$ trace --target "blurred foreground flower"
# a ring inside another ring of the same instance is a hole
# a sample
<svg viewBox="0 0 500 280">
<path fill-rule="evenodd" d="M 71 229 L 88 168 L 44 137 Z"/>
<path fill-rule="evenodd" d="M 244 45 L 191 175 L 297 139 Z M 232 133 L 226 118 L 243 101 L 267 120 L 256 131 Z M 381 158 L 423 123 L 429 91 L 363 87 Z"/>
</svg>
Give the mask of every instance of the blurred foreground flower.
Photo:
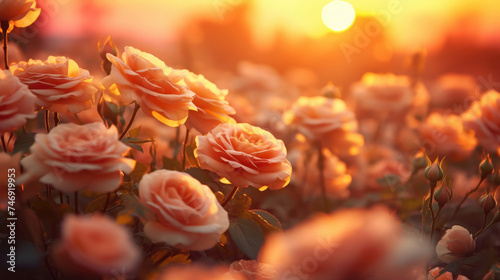
<svg viewBox="0 0 500 280">
<path fill-rule="evenodd" d="M 76 216 L 70 213 L 62 222 L 62 226 L 61 241 L 57 243 L 53 251 L 55 261 L 59 268 L 69 274 L 75 276 L 89 276 L 94 274 L 106 276 L 112 275 L 114 271 L 129 271 L 134 269 L 140 260 L 140 250 L 133 242 L 130 234 L 125 227 L 120 226 L 107 216 L 96 214 L 92 216 Z"/>
<path fill-rule="evenodd" d="M 441 272 L 443 269 L 444 268 L 436 267 L 429 271 L 428 280 L 455 280 L 453 279 L 460 280 L 468 280 L 470 279 L 462 275 L 458 275 L 458 277 L 456 278 L 454 278 L 451 272 L 446 272 L 438 276 Z"/>
<path fill-rule="evenodd" d="M 155 280 L 215 280 L 246 280 L 234 275 L 227 273 L 227 267 L 222 267 L 222 266 L 211 268 L 198 265 L 191 265 L 189 266 L 176 266 L 169 268 L 164 272 L 158 276 Z"/>
<path fill-rule="evenodd" d="M 0 22 L 8 22 L 9 26 L 7 32 L 8 33 L 15 27 L 23 28 L 30 25 L 37 19 L 41 12 L 40 8 L 36 8 L 36 0 L 2 0 L 0 3 Z"/>
<path fill-rule="evenodd" d="M 292 169 L 291 165 L 286 158 L 287 151 L 283 141 L 277 139 L 269 132 L 257 127 L 244 123 L 238 124 L 221 124 L 211 131 L 205 136 L 197 136 L 196 141 L 197 147 L 195 151 L 195 155 L 201 168 L 209 170 L 224 178 L 237 187 L 246 187 L 251 186 L 263 190 L 267 188 L 274 190 L 282 188 L 288 184 L 290 180 Z"/>
<path fill-rule="evenodd" d="M 362 135 L 357 133 L 358 125 L 354 113 L 348 109 L 343 100 L 330 98 L 319 96 L 316 97 L 301 97 L 295 102 L 290 110 L 284 113 L 284 119 L 286 123 L 296 125 L 300 133 L 304 134 L 309 140 L 321 142 L 322 146 L 331 150 L 336 155 L 341 156 L 351 156 L 359 154 L 360 150 L 364 142 Z"/>
<path fill-rule="evenodd" d="M 131 172 L 135 165 L 135 161 L 122 156 L 131 149 L 118 140 L 117 127 L 106 128 L 103 123 L 93 123 L 85 125 L 61 124 L 51 130 L 49 134 L 36 134 L 35 143 L 30 147 L 31 154 L 21 160 L 21 164 L 25 168 L 25 172 L 17 181 L 21 183 L 36 180 L 46 184 L 50 184 L 59 191 L 67 193 L 83 190 L 87 190 L 99 193 L 104 193 L 113 191 L 120 186 L 122 176 L 122 172 L 127 173 Z"/>
<path fill-rule="evenodd" d="M 399 236 L 400 224 L 384 207 L 377 207 L 368 210 L 364 209 L 357 209 L 343 210 L 327 215 L 319 215 L 287 231 L 270 236 L 266 241 L 259 256 L 259 260 L 274 266 L 282 279 L 346 280 L 351 279 L 370 279 L 376 275 L 383 275 L 380 270 L 392 251 Z"/>
<path fill-rule="evenodd" d="M 459 161 L 468 157 L 474 150 L 476 148 L 477 142 L 473 132 L 464 130 L 461 118 L 456 115 L 442 115 L 437 113 L 433 113 L 428 116 L 424 123 L 420 125 L 419 130 L 424 142 L 427 143 L 430 148 L 428 154 L 434 156 L 445 156 L 454 160 Z"/>
<path fill-rule="evenodd" d="M 135 101 L 146 115 L 156 118 L 159 121 L 169 126 L 176 127 L 184 123 L 187 119 L 189 110 L 197 110 L 192 101 L 195 94 L 180 84 L 188 71 L 175 70 L 166 66 L 164 62 L 150 54 L 131 47 L 125 47 L 125 50 L 121 59 L 109 53 L 108 52 L 107 57 L 112 64 L 110 75 L 103 79 L 102 84 L 107 90 L 107 99 L 113 101 L 126 105 Z"/>
<path fill-rule="evenodd" d="M 158 170 L 143 176 L 139 184 L 139 194 L 141 203 L 150 209 L 154 215 L 151 219 L 147 220 L 144 226 L 144 234 L 154 242 L 163 242 L 176 248 L 201 251 L 212 248 L 220 239 L 221 234 L 225 232 L 229 226 L 228 214 L 221 206 L 208 186 L 204 185 L 186 173 L 164 170 Z"/>
<path fill-rule="evenodd" d="M 500 153 L 500 93 L 493 90 L 491 90 L 482 95 L 480 101 L 475 101 L 468 110 L 462 116 L 465 129 L 469 129 L 475 131 L 475 136 L 478 140 L 479 144 L 483 146 L 487 151 Z"/>
<path fill-rule="evenodd" d="M 92 83 L 92 77 L 87 70 L 80 68 L 74 60 L 64 57 L 49 56 L 45 61 L 31 59 L 27 62 L 23 61 L 10 66 L 10 71 L 19 78 L 21 82 L 27 85 L 37 98 L 36 104 L 47 110 L 58 112 L 65 112 L 69 111 L 75 113 L 91 108 L 94 100 L 94 95 L 98 90 Z"/>
<path fill-rule="evenodd" d="M 438 256 L 440 260 L 446 263 L 450 263 L 473 252 L 475 248 L 476 244 L 474 239 L 472 235 L 468 230 L 461 226 L 456 225 L 449 229 L 448 229 L 444 235 L 438 243 L 436 247 L 436 251 Z"/>
<path fill-rule="evenodd" d="M 20 82 L 18 78 L 12 75 L 10 71 L 6 70 L 0 70 L 0 134 L 13 131 L 19 127 L 25 124 L 28 118 L 33 118 L 37 115 L 34 113 L 36 97 L 29 91 L 28 87 Z"/>
<path fill-rule="evenodd" d="M 222 123 L 235 123 L 235 120 L 228 115 L 234 115 L 236 112 L 225 99 L 228 90 L 220 90 L 216 85 L 209 81 L 202 75 L 197 75 L 191 72 L 186 75 L 184 80 L 188 88 L 196 94 L 193 100 L 194 105 L 197 107 L 197 111 L 190 111 L 186 124 L 189 127 L 193 127 L 201 133 L 206 134 L 218 125 Z"/>
<path fill-rule="evenodd" d="M 260 263 L 254 260 L 240 260 L 232 263 L 229 268 L 229 272 L 231 276 L 236 277 L 240 277 L 237 279 L 246 280 L 278 280 L 279 275 L 277 273 L 271 265 L 265 264 Z"/>
</svg>

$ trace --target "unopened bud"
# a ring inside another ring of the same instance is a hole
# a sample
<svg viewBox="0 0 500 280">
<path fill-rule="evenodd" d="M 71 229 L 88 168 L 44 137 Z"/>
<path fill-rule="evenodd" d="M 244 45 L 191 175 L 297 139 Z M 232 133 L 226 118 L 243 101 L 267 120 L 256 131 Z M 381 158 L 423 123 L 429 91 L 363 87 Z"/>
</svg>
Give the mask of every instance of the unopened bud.
<svg viewBox="0 0 500 280">
<path fill-rule="evenodd" d="M 479 203 L 480 205 L 483 209 L 485 213 L 489 213 L 492 209 L 496 207 L 496 201 L 492 195 L 488 194 L 483 196 L 479 199 Z"/>
<path fill-rule="evenodd" d="M 441 167 L 441 163 L 438 162 L 438 159 L 436 159 L 432 164 L 425 169 L 425 177 L 431 182 L 437 182 L 443 179 L 444 177 L 444 173 Z"/>
<path fill-rule="evenodd" d="M 111 63 L 106 56 L 109 53 L 115 56 L 117 55 L 117 50 L 111 39 L 111 35 L 98 42 L 99 55 L 100 55 L 102 61 L 101 65 L 104 72 L 105 71 L 109 76 L 111 69 Z"/>
<path fill-rule="evenodd" d="M 484 178 L 493 173 L 494 169 L 493 165 L 490 158 L 489 153 L 486 158 L 480 163 L 479 168 L 481 176 L 481 178 Z"/>
<path fill-rule="evenodd" d="M 418 170 L 426 168 L 429 165 L 425 154 L 422 150 L 415 154 L 415 155 L 412 161 L 414 173 L 415 172 L 419 171 Z"/>
<path fill-rule="evenodd" d="M 435 200 L 438 204 L 441 209 L 446 203 L 448 203 L 451 198 L 451 193 L 447 185 L 446 181 L 444 181 L 442 185 L 434 194 L 434 198 Z"/>
</svg>

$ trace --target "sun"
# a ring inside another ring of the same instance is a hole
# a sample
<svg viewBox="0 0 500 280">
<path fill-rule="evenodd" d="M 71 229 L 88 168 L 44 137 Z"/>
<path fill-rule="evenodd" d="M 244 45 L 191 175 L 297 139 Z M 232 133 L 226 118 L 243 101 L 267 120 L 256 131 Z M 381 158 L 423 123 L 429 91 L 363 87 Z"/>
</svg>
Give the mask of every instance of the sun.
<svg viewBox="0 0 500 280">
<path fill-rule="evenodd" d="M 355 11 L 353 7 L 350 3 L 336 0 L 329 3 L 324 6 L 322 10 L 322 20 L 327 27 L 336 32 L 341 32 L 347 29 L 351 26 L 354 21 L 355 17 Z"/>
</svg>

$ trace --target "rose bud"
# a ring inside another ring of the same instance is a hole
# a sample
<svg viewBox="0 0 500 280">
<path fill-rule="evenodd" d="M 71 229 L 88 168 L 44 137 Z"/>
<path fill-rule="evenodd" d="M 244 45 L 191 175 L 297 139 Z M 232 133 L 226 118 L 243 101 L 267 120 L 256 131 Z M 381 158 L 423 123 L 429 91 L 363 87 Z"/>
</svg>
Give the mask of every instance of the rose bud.
<svg viewBox="0 0 500 280">
<path fill-rule="evenodd" d="M 439 206 L 439 208 L 441 208 L 451 199 L 451 195 L 452 195 L 447 185 L 446 181 L 444 181 L 441 187 L 437 190 L 436 191 L 434 195 L 434 199 L 435 199 Z"/>
<path fill-rule="evenodd" d="M 493 173 L 494 169 L 493 165 L 490 157 L 488 153 L 486 157 L 480 164 L 479 167 L 481 178 L 485 178 L 489 175 Z"/>
<path fill-rule="evenodd" d="M 431 182 L 437 182 L 443 179 L 444 177 L 444 173 L 441 167 L 442 161 L 439 164 L 438 159 L 436 159 L 433 164 L 429 165 L 425 170 L 425 177 Z"/>
<path fill-rule="evenodd" d="M 107 36 L 107 37 L 99 41 L 98 44 L 99 55 L 100 55 L 102 61 L 101 66 L 104 72 L 105 71 L 108 75 L 110 74 L 112 63 L 107 59 L 106 55 L 109 53 L 115 56 L 117 56 L 117 50 L 113 42 L 112 41 L 111 36 Z"/>
<path fill-rule="evenodd" d="M 479 199 L 479 204 L 486 214 L 490 212 L 493 208 L 495 208 L 497 203 L 496 202 L 495 198 L 492 195 L 488 194 L 483 196 Z"/>
</svg>

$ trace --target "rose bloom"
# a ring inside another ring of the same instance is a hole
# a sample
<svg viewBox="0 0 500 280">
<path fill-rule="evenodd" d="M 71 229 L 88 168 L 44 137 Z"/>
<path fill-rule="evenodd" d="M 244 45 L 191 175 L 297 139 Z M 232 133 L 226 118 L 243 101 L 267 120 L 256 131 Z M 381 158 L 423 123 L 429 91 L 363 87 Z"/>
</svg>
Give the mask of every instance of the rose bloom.
<svg viewBox="0 0 500 280">
<path fill-rule="evenodd" d="M 67 193 L 83 190 L 87 190 L 100 193 L 112 192 L 119 187 L 122 177 L 122 172 L 127 173 L 131 172 L 135 165 L 134 160 L 123 157 L 130 148 L 118 140 L 117 127 L 106 128 L 103 123 L 93 123 L 85 125 L 61 124 L 51 130 L 49 134 L 36 134 L 35 143 L 30 147 L 31 154 L 21 160 L 21 164 L 25 168 L 25 172 L 19 180 L 25 182 L 35 180 L 51 185 L 58 190 Z"/>
<path fill-rule="evenodd" d="M 424 122 L 420 125 L 419 130 L 424 143 L 426 143 L 431 147 L 429 156 L 445 156 L 458 161 L 465 159 L 473 152 L 477 145 L 477 141 L 472 131 L 464 131 L 462 121 L 460 117 L 456 115 L 443 115 L 436 113 L 431 113 Z"/>
<path fill-rule="evenodd" d="M 463 125 L 466 130 L 473 130 L 478 141 L 486 150 L 493 152 L 498 152 L 500 155 L 500 93 L 494 90 L 490 90 L 482 95 L 481 99 L 479 101 L 475 101 L 467 111 L 462 115 Z"/>
<path fill-rule="evenodd" d="M 197 136 L 196 141 L 197 147 L 194 152 L 200 167 L 211 171 L 238 187 L 244 187 L 251 186 L 263 190 L 267 188 L 274 190 L 285 187 L 289 183 L 292 169 L 291 165 L 286 158 L 286 148 L 282 140 L 278 140 L 269 132 L 257 127 L 244 123 L 238 124 L 221 124 L 214 129 L 205 136 Z"/>
<path fill-rule="evenodd" d="M 0 88 L 2 89 L 0 92 L 0 132 L 3 136 L 3 132 L 10 132 L 25 124 L 28 118 L 33 118 L 37 115 L 34 113 L 36 97 L 29 91 L 28 87 L 20 82 L 18 78 L 14 76 L 7 70 L 0 70 Z"/>
<path fill-rule="evenodd" d="M 192 102 L 195 94 L 182 85 L 182 80 L 188 71 L 179 71 L 166 66 L 164 62 L 150 54 L 131 47 L 126 47 L 121 59 L 108 53 L 107 58 L 112 63 L 111 74 L 102 80 L 102 84 L 107 89 L 108 99 L 114 100 L 122 104 L 129 104 L 134 101 L 141 106 L 142 111 L 147 115 L 155 118 L 166 125 L 176 127 L 185 123 L 189 110 L 196 110 L 196 106 Z"/>
<path fill-rule="evenodd" d="M 468 104 L 467 100 L 471 100 L 477 93 L 478 95 L 479 88 L 475 79 L 471 75 L 457 74 L 447 74 L 439 77 L 436 81 L 431 96 L 431 105 L 438 107 L 449 108 L 457 110 L 462 110 L 467 109 L 466 106 Z M 453 112 L 457 114 L 462 112 Z"/>
<path fill-rule="evenodd" d="M 440 260 L 446 263 L 450 263 L 473 252 L 476 245 L 472 235 L 467 229 L 461 226 L 456 225 L 449 229 L 448 229 L 444 235 L 438 243 L 436 247 L 436 252 Z"/>
<path fill-rule="evenodd" d="M 227 267 L 218 266 L 212 268 L 199 265 L 180 265 L 167 268 L 164 272 L 159 275 L 155 280 L 194 280 L 192 279 L 201 280 L 247 280 L 237 275 L 233 275 L 227 272 Z"/>
<path fill-rule="evenodd" d="M 80 68 L 74 60 L 64 57 L 50 56 L 44 61 L 31 59 L 27 62 L 23 61 L 16 64 L 11 65 L 10 71 L 21 80 L 21 82 L 27 85 L 37 98 L 36 104 L 47 110 L 58 112 L 65 112 L 69 111 L 75 113 L 91 108 L 94 99 L 94 95 L 98 90 L 92 83 L 92 78 L 87 70 Z"/>
<path fill-rule="evenodd" d="M 195 250 L 200 251 L 210 249 L 219 242 L 221 234 L 225 232 L 229 226 L 228 214 L 218 202 L 214 194 L 208 186 L 202 184 L 187 173 L 165 170 L 158 170 L 143 176 L 139 184 L 139 195 L 141 203 L 152 211 L 153 217 L 145 222 L 144 229 L 145 235 L 154 242 L 163 242 L 178 249 Z"/>
<path fill-rule="evenodd" d="M 364 142 L 362 135 L 357 133 L 358 125 L 354 114 L 341 99 L 328 98 L 321 96 L 315 97 L 300 97 L 292 106 L 291 110 L 284 113 L 284 119 L 286 124 L 296 125 L 300 133 L 304 134 L 307 138 L 313 141 L 319 141 L 323 146 L 328 148 L 335 154 L 339 156 L 351 156 L 359 154 L 360 150 Z"/>
<path fill-rule="evenodd" d="M 20 28 L 26 27 L 30 25 L 37 19 L 41 12 L 40 8 L 36 8 L 36 0 L 2 0 L 0 3 L 0 21 L 9 21 L 9 27 L 6 33 L 8 33 L 12 30 L 14 26 Z"/>
<path fill-rule="evenodd" d="M 70 274 L 79 275 L 93 274 L 104 275 L 112 275 L 116 273 L 133 270 L 140 261 L 140 251 L 136 244 L 134 244 L 130 234 L 125 227 L 119 225 L 108 216 L 97 214 L 90 216 L 77 216 L 69 213 L 63 220 L 61 228 L 61 239 L 55 246 L 53 252 L 55 261 L 59 268 Z"/>
<path fill-rule="evenodd" d="M 196 94 L 193 100 L 194 105 L 197 107 L 197 111 L 190 111 L 186 124 L 189 127 L 193 127 L 201 133 L 206 134 L 218 125 L 222 123 L 235 123 L 235 120 L 229 116 L 236 113 L 234 109 L 229 104 L 225 99 L 228 91 L 218 89 L 216 85 L 209 81 L 202 75 L 197 75 L 191 72 L 186 75 L 184 80 L 188 88 Z"/>
<path fill-rule="evenodd" d="M 400 76 L 388 73 L 388 74 L 365 73 L 362 78 L 361 81 L 353 85 L 352 91 L 356 104 L 356 112 L 363 116 L 374 117 L 380 119 L 386 119 L 390 117 L 393 120 L 403 119 L 408 112 L 421 115 L 425 114 L 429 100 L 429 95 L 423 84 L 417 83 L 415 91 L 411 86 L 411 81 L 409 77 L 405 76 Z"/>
<path fill-rule="evenodd" d="M 289 159 L 293 167 L 292 182 L 297 182 L 297 186 L 301 189 L 301 193 L 306 196 L 317 196 L 321 195 L 321 190 L 319 180 L 318 160 L 319 156 L 318 153 L 313 154 L 311 157 L 307 158 L 305 153 L 297 149 L 289 153 Z M 347 174 L 346 164 L 336 157 L 327 149 L 322 150 L 323 155 L 324 179 L 326 192 L 329 197 L 336 198 L 345 198 L 349 196 L 349 192 L 348 188 L 352 180 L 351 175 Z"/>
<path fill-rule="evenodd" d="M 235 261 L 230 265 L 229 270 L 229 274 L 234 277 L 238 277 L 244 280 L 278 280 L 279 275 L 277 273 L 271 265 L 260 263 L 254 260 L 238 260 L 240 261 Z"/>
<path fill-rule="evenodd" d="M 442 275 L 438 277 L 439 274 L 443 269 L 444 268 L 436 267 L 429 271 L 428 280 L 452 280 L 454 279 L 452 273 L 448 271 L 448 272 L 443 273 Z M 462 275 L 458 275 L 458 278 L 455 279 L 460 280 L 468 280 L 470 279 Z"/>
<path fill-rule="evenodd" d="M 270 264 L 275 268 L 282 279 L 342 280 L 353 279 L 369 279 L 375 275 L 384 275 L 378 270 L 380 265 L 386 261 L 399 235 L 400 224 L 384 207 L 377 207 L 370 209 L 352 209 L 342 210 L 329 214 L 320 214 L 282 233 L 277 233 L 268 237 L 259 254 L 259 261 Z"/>
</svg>

